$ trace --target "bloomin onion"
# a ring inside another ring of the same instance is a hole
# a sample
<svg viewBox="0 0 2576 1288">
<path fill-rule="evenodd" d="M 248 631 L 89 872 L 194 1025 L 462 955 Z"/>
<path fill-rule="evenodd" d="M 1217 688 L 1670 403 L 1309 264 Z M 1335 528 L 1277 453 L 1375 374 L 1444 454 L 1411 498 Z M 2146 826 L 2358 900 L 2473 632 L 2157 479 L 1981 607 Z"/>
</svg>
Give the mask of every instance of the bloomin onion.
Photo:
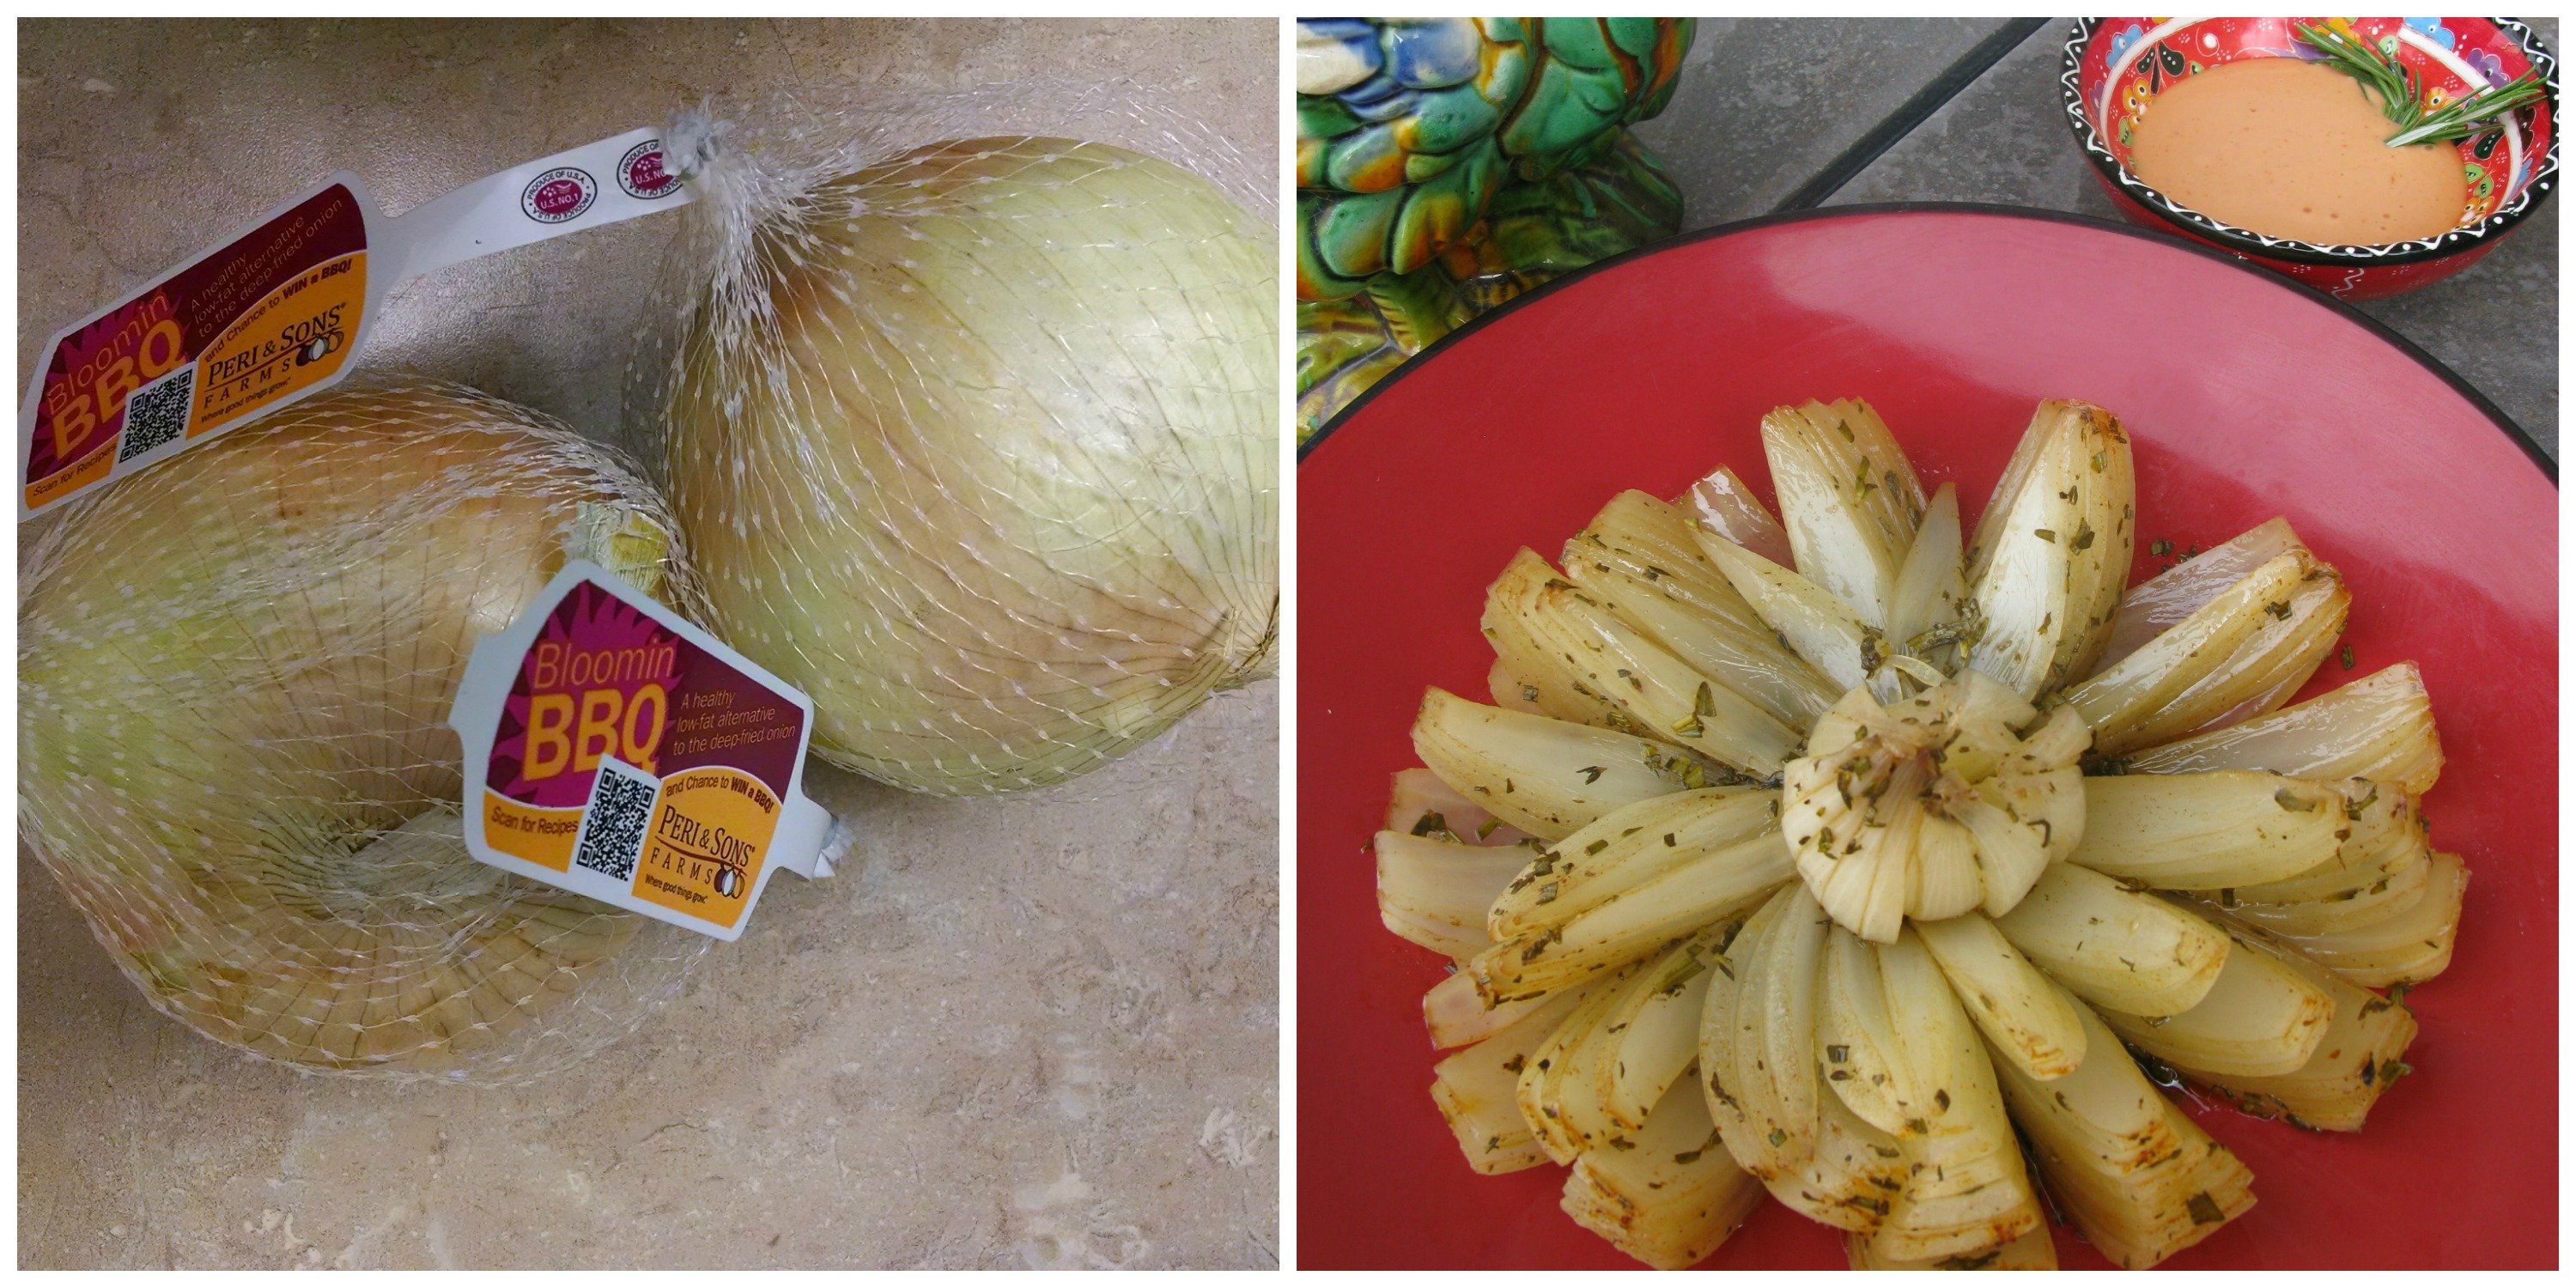
<svg viewBox="0 0 2576 1288">
<path fill-rule="evenodd" d="M 664 408 L 674 505 L 706 573 L 715 632 L 815 700 L 815 750 L 831 761 L 905 788 L 959 796 L 1044 785 L 1088 771 L 1164 731 L 1209 695 L 1271 673 L 1277 635 L 1277 303 L 1274 234 L 1201 177 L 1162 161 L 1102 144 L 1020 136 L 944 142 L 776 189 L 728 169 L 760 159 L 718 157 L 698 179 L 719 265 L 675 352 Z"/>
<path fill-rule="evenodd" d="M 350 387 L 313 398 L 127 479 L 67 511 L 33 549 L 19 624 L 22 832 L 118 963 L 158 1009 L 216 1039 L 304 1067 L 505 1079 L 570 1063 L 635 1025 L 709 941 L 477 863 L 462 846 L 460 742 L 444 722 L 477 636 L 503 630 L 573 553 L 600 562 L 650 590 L 679 568 L 659 498 L 619 461 L 539 416 L 459 388 L 409 383 Z"/>
<path fill-rule="evenodd" d="M 2251 1173 L 2156 1087 L 2184 1079 L 2255 1114 L 2353 1132 L 2405 1065 L 2416 1021 L 2385 987 L 2438 975 L 2456 945 L 2467 869 L 2432 846 L 2421 802 L 2444 764 L 2422 678 L 2405 662 L 2286 708 L 2332 648 L 2353 598 L 2340 575 L 2278 518 L 2126 591 L 2138 514 L 2128 433 L 2111 413 L 2076 402 L 2043 403 L 1967 541 L 1955 485 L 1924 491 L 1875 411 L 1843 401 L 1775 410 L 1761 426 L 1781 519 L 1722 466 L 1672 502 L 1626 491 L 1562 548 L 1563 572 L 1523 548 L 1489 588 L 1480 625 L 1494 652 L 1491 707 L 1431 689 L 1412 730 L 1425 770 L 1400 771 L 1378 849 L 1381 908 L 1390 929 L 1449 955 L 1458 970 L 1424 996 L 1424 1017 L 1444 1060 L 1434 1094 L 1478 1171 L 1567 1164 L 1566 1212 L 1648 1265 L 1688 1265 L 1726 1237 L 1745 1181 L 1843 1235 L 1855 1267 L 2050 1268 L 2056 1261 L 2024 1147 L 2061 1211 L 2115 1265 L 2153 1266 L 2251 1209 Z M 1706 1123 L 1725 1159 L 1664 1150 Z"/>
</svg>

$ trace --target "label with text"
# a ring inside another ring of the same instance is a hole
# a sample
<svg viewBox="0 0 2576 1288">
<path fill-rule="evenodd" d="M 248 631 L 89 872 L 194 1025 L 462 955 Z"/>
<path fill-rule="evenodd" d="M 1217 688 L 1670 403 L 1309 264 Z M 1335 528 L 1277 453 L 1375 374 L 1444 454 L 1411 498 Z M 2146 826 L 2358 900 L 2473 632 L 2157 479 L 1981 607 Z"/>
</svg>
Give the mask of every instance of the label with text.
<svg viewBox="0 0 2576 1288">
<path fill-rule="evenodd" d="M 62 333 L 48 345 L 22 436 L 22 511 L 41 510 L 125 472 L 139 469 L 335 378 L 347 360 L 368 303 L 368 227 L 361 194 L 345 177 L 325 185 L 188 264 Z"/>
<path fill-rule="evenodd" d="M 801 767 L 812 722 L 810 701 L 601 568 L 576 563 L 503 635 L 477 645 L 451 719 L 467 746 L 469 847 L 488 862 L 727 939 L 735 938 L 772 865 L 810 875 L 829 819 L 801 793 Z"/>
<path fill-rule="evenodd" d="M 403 281 L 453 263 L 687 204 L 694 198 L 682 176 L 666 167 L 660 131 L 646 128 L 599 140 L 477 180 L 390 220 L 379 214 L 355 175 L 340 174 L 48 340 L 21 403 L 21 520 L 314 394 L 350 375 L 382 300 Z"/>
</svg>

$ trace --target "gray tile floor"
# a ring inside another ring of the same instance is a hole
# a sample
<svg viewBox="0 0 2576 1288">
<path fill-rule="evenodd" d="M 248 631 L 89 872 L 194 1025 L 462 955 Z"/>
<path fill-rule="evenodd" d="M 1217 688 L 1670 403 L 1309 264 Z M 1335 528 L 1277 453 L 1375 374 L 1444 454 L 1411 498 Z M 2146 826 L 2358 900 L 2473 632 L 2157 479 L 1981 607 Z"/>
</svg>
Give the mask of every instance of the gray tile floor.
<svg viewBox="0 0 2576 1288">
<path fill-rule="evenodd" d="M 1664 114 L 1637 131 L 1670 165 L 1686 196 L 1686 226 L 1700 228 L 1768 213 L 2006 22 L 1998 19 L 1703 19 L 1675 98 Z M 2063 124 L 2056 81 L 2068 19 L 2050 19 L 1827 198 L 1826 204 L 1936 200 L 1998 201 L 2117 219 Z M 2486 259 L 2446 282 L 2360 307 L 2462 375 L 2556 456 L 2558 424 L 2557 345 L 2558 216 L 2554 199 Z M 2558 47 L 2555 19 L 2532 20 L 2553 51 Z"/>
<path fill-rule="evenodd" d="M 1687 224 L 1696 228 L 1767 214 L 2001 24 L 1998 20 L 1944 18 L 1923 20 L 1702 18 L 1672 101 L 1661 115 L 1636 130 L 1664 161 L 1684 192 Z"/>
</svg>

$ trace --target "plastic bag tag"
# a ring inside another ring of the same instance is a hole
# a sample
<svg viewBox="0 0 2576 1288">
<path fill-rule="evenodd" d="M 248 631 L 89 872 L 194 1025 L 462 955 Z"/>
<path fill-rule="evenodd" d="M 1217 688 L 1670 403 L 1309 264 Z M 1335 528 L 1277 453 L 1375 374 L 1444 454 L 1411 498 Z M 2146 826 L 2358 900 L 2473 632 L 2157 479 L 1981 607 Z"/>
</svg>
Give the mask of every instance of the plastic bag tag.
<svg viewBox="0 0 2576 1288">
<path fill-rule="evenodd" d="M 575 559 L 504 632 L 477 641 L 449 717 L 465 749 L 464 836 L 474 858 L 504 870 L 728 941 L 737 939 L 774 868 L 813 878 L 830 875 L 824 852 L 833 817 L 802 793 L 802 770 L 814 716 L 808 698 L 597 564 Z"/>
<path fill-rule="evenodd" d="M 335 384 L 353 372 L 381 300 L 407 279 L 454 262 L 689 203 L 688 187 L 663 169 L 660 131 L 649 127 L 585 145 L 476 181 L 395 219 L 383 217 L 357 176 L 340 172 L 200 254 L 50 338 L 20 408 L 21 521 Z"/>
</svg>

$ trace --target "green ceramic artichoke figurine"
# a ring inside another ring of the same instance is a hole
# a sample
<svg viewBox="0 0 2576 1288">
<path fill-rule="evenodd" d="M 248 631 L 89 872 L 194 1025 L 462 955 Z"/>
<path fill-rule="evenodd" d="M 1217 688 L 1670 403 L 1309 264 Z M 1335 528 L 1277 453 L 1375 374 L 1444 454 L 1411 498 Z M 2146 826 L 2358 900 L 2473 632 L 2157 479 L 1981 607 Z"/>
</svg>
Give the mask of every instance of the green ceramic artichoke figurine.
<svg viewBox="0 0 2576 1288">
<path fill-rule="evenodd" d="M 1298 51 L 1298 373 L 1300 442 L 1387 372 L 1473 315 L 1556 275 L 1677 232 L 1682 214 L 1679 190 L 1625 127 L 1658 114 L 1670 98 L 1695 26 L 1689 18 L 1300 19 Z"/>
</svg>

